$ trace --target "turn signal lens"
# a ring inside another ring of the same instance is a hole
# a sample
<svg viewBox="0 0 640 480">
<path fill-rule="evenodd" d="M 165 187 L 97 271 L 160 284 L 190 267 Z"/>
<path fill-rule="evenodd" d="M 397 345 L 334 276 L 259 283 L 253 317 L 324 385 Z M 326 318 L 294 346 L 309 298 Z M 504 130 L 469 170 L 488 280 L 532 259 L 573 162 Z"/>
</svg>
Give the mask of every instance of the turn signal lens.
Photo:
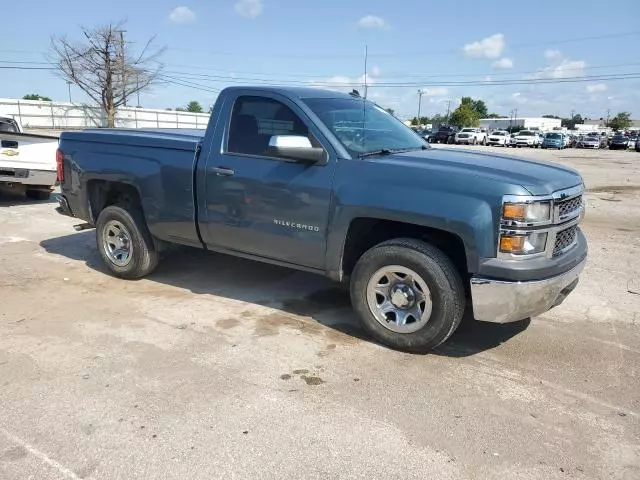
<svg viewBox="0 0 640 480">
<path fill-rule="evenodd" d="M 549 201 L 545 202 L 523 203 L 505 203 L 503 207 L 503 220 L 533 223 L 543 223 L 550 220 L 551 209 L 551 205 Z"/>
<path fill-rule="evenodd" d="M 500 236 L 500 252 L 516 255 L 526 255 L 544 252 L 546 247 L 547 233 L 530 232 L 524 235 L 508 235 L 504 234 Z"/>
<path fill-rule="evenodd" d="M 508 253 L 513 253 L 522 251 L 524 244 L 525 240 L 525 236 L 502 236 L 500 239 L 500 251 Z"/>
<path fill-rule="evenodd" d="M 506 219 L 525 219 L 525 204 L 512 204 L 508 203 L 504 205 L 503 216 Z"/>
</svg>

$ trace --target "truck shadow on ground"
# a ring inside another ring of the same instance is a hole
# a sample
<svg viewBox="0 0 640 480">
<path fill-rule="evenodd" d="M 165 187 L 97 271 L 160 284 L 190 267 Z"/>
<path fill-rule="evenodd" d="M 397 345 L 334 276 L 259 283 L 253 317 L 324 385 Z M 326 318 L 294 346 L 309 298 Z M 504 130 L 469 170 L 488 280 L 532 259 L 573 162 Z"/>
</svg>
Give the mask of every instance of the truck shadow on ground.
<svg viewBox="0 0 640 480">
<path fill-rule="evenodd" d="M 42 204 L 53 203 L 57 202 L 53 194 L 48 199 L 44 200 L 36 200 L 28 198 L 24 193 L 24 191 L 7 190 L 0 187 L 0 207 L 5 207 L 21 205 Z"/>
<path fill-rule="evenodd" d="M 293 315 L 311 318 L 320 324 L 360 340 L 375 343 L 361 327 L 351 307 L 347 288 L 332 282 L 324 277 L 261 263 L 185 247 L 176 249 L 166 253 L 155 272 L 146 279 L 162 284 L 188 290 L 196 294 L 214 295 L 269 307 Z M 432 353 L 438 355 L 452 357 L 465 357 L 497 347 L 525 330 L 529 324 L 529 320 L 502 325 L 474 321 L 468 308 L 463 322 L 451 339 Z M 87 266 L 105 274 L 109 274 L 96 249 L 93 230 L 45 240 L 40 243 L 46 252 L 85 262 Z"/>
</svg>

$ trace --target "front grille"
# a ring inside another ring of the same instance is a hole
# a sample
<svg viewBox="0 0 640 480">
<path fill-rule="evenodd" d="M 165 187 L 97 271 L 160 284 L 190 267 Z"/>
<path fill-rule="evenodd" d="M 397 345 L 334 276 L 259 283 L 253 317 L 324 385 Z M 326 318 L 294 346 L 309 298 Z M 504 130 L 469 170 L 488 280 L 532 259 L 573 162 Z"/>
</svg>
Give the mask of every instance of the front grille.
<svg viewBox="0 0 640 480">
<path fill-rule="evenodd" d="M 557 233 L 553 253 L 553 258 L 561 254 L 569 247 L 575 243 L 577 235 L 578 226 L 573 226 Z"/>
<path fill-rule="evenodd" d="M 563 220 L 572 216 L 577 213 L 582 206 L 582 195 L 566 200 L 557 202 L 558 209 L 560 220 Z"/>
</svg>

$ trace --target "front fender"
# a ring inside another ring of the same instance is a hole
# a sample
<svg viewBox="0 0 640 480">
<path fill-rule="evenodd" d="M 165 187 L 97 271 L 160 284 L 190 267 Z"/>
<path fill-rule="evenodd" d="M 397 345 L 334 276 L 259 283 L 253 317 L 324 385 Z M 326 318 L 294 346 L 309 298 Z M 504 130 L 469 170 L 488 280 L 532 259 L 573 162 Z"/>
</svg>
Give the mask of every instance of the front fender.
<svg viewBox="0 0 640 480">
<path fill-rule="evenodd" d="M 327 241 L 327 265 L 329 271 L 337 272 L 341 270 L 341 262 L 348 230 L 352 221 L 357 218 L 369 218 L 401 222 L 446 231 L 459 237 L 464 245 L 467 264 L 470 274 L 478 270 L 479 258 L 494 256 L 496 239 L 494 215 L 490 200 L 463 194 L 403 186 L 363 184 L 358 184 L 357 188 L 339 187 L 335 193 L 335 203 L 331 225 Z"/>
</svg>

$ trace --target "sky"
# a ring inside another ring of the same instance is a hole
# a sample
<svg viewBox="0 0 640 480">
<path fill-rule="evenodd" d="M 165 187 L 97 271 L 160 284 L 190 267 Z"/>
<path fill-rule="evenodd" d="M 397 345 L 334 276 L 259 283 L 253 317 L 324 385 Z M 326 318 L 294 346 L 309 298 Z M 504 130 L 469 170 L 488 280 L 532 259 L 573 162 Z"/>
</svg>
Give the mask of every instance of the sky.
<svg viewBox="0 0 640 480">
<path fill-rule="evenodd" d="M 326 0 L 322 2 L 295 0 L 110 0 L 106 2 L 67 0 L 29 0 L 2 4 L 4 22 L 0 39 L 0 98 L 19 98 L 30 92 L 67 102 L 69 86 L 50 69 L 50 37 L 56 35 L 81 40 L 79 26 L 91 27 L 125 19 L 126 38 L 134 52 L 155 35 L 155 45 L 166 48 L 159 58 L 163 71 L 163 81 L 140 95 L 140 105 L 149 108 L 175 108 L 195 99 L 206 108 L 214 102 L 219 89 L 229 85 L 250 84 L 307 85 L 350 91 L 353 87 L 363 93 L 366 48 L 368 97 L 403 119 L 416 116 L 421 89 L 421 115 L 445 114 L 450 101 L 453 110 L 463 95 L 486 101 L 489 111 L 508 116 L 516 108 L 519 116 L 559 115 L 567 118 L 572 112 L 594 119 L 624 111 L 632 112 L 632 118 L 640 118 L 640 31 L 637 0 L 619 0 L 608 9 L 600 3 L 593 7 L 583 0 L 512 2 L 381 0 Z M 89 102 L 86 96 L 74 85 L 70 92 L 74 102 Z"/>
</svg>

